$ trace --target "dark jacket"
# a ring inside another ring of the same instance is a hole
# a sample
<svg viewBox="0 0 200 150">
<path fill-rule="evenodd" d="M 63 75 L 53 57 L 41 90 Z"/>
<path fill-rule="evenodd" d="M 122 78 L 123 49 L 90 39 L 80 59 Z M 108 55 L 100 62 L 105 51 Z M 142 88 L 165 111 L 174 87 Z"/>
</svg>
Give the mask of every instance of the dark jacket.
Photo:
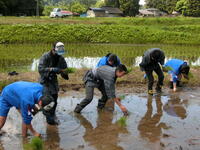
<svg viewBox="0 0 200 150">
<path fill-rule="evenodd" d="M 57 76 L 57 74 L 61 74 L 61 75 L 64 79 L 68 80 L 68 74 L 63 72 L 58 73 L 58 72 L 56 73 L 52 71 L 50 71 L 50 68 L 66 69 L 67 68 L 67 64 L 63 56 L 57 55 L 53 55 L 51 51 L 46 53 L 40 58 L 38 69 L 40 76 L 40 82 L 43 86 L 44 84 L 44 93 L 47 94 L 57 94 L 59 90 Z"/>
<path fill-rule="evenodd" d="M 158 48 L 154 48 L 147 50 L 144 54 L 142 60 L 141 64 L 140 62 L 140 67 L 142 71 L 149 70 L 153 70 L 159 67 L 159 62 L 162 65 L 164 65 L 165 55 L 163 51 Z M 156 51 L 156 55 L 155 53 Z"/>
</svg>

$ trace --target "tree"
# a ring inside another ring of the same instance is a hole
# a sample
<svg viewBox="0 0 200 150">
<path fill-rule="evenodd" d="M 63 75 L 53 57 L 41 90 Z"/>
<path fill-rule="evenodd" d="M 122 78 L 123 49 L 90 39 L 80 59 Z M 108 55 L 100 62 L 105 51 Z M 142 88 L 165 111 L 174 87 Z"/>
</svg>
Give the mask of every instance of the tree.
<svg viewBox="0 0 200 150">
<path fill-rule="evenodd" d="M 174 9 L 175 11 L 176 4 L 178 0 L 145 0 L 147 8 L 156 8 L 160 10 L 168 13 L 172 13 L 173 11 Z"/>
<path fill-rule="evenodd" d="M 120 8 L 120 4 L 119 0 L 105 0 L 105 4 L 106 6 L 110 6 Z"/>
<path fill-rule="evenodd" d="M 0 0 L 0 13 L 4 15 L 16 15 L 20 13 L 21 14 L 25 14 L 30 16 L 35 15 L 36 15 L 36 4 L 37 4 L 35 0 Z M 40 0 L 39 6 L 39 10 L 41 14 L 43 7 L 41 1 Z"/>
<path fill-rule="evenodd" d="M 198 0 L 179 0 L 176 5 L 176 10 L 180 12 L 185 16 L 189 16 L 198 17 L 200 16 L 200 1 Z"/>
<path fill-rule="evenodd" d="M 86 10 L 86 9 L 83 5 L 78 2 L 74 2 L 71 6 L 71 11 L 74 12 L 75 12 L 80 14 L 85 12 Z"/>
<path fill-rule="evenodd" d="M 139 8 L 140 7 L 139 4 L 139 0 L 121 0 L 119 1 L 120 5 L 120 9 L 123 11 L 125 15 L 130 16 L 134 16 L 138 14 Z"/>
<path fill-rule="evenodd" d="M 101 6 L 106 6 L 105 2 L 101 0 L 100 0 L 96 2 L 95 7 L 98 8 L 103 7 Z"/>
</svg>

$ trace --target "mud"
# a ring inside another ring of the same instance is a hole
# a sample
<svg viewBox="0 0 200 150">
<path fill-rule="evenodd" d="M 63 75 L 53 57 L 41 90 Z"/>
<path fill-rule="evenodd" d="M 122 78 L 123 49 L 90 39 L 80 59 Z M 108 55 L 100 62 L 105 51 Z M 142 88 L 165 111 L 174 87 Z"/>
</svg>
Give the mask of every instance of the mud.
<svg viewBox="0 0 200 150">
<path fill-rule="evenodd" d="M 126 120 L 126 125 L 124 126 L 119 125 L 118 121 L 123 115 L 118 106 L 114 105 L 112 101 L 108 103 L 105 109 L 99 111 L 96 107 L 100 96 L 99 92 L 95 91 L 96 95 L 91 103 L 84 109 L 80 115 L 75 114 L 73 110 L 77 104 L 84 98 L 84 91 L 68 91 L 59 96 L 57 111 L 57 117 L 60 123 L 58 126 L 50 126 L 46 124 L 45 117 L 40 113 L 35 116 L 33 120 L 33 125 L 35 129 L 41 133 L 46 149 L 55 150 L 188 150 L 198 150 L 200 145 L 200 135 L 199 137 L 200 123 L 199 114 L 200 112 L 199 89 L 194 89 L 186 88 L 179 90 L 176 94 L 167 89 L 160 95 L 149 96 L 143 92 L 144 93 L 133 93 L 131 88 L 121 89 L 118 92 L 120 97 L 121 96 L 125 98 L 121 102 L 129 109 L 129 115 Z M 8 119 L 4 127 L 0 136 L 0 150 L 21 150 L 23 146 L 32 136 L 29 136 L 26 140 L 21 137 L 21 117 L 14 108 L 9 113 Z"/>
</svg>

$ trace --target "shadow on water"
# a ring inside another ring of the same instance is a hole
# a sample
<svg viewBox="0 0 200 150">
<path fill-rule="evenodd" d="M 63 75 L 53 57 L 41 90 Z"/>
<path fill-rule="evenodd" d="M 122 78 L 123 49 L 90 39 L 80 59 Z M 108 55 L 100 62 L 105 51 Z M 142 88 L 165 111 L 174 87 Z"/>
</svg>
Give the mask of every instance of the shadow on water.
<svg viewBox="0 0 200 150">
<path fill-rule="evenodd" d="M 162 96 L 158 95 L 154 96 L 144 96 L 132 94 L 126 94 L 126 95 L 122 102 L 128 109 L 130 114 L 126 120 L 126 126 L 121 126 L 117 123 L 123 115 L 118 106 L 115 105 L 111 100 L 103 111 L 98 111 L 96 107 L 98 102 L 98 98 L 96 95 L 93 101 L 88 106 L 84 108 L 81 114 L 75 115 L 73 111 L 77 103 L 81 101 L 83 97 L 83 93 L 74 92 L 68 93 L 68 96 L 60 96 L 58 100 L 57 117 L 60 122 L 59 126 L 50 126 L 46 125 L 45 117 L 40 113 L 35 116 L 33 120 L 33 125 L 36 130 L 42 134 L 42 138 L 46 149 L 61 150 L 138 150 L 142 149 L 149 150 L 166 150 L 173 149 L 171 150 L 182 149 L 198 149 L 200 141 L 199 133 L 200 125 L 199 113 L 200 115 L 199 89 L 194 90 L 187 90 L 175 93 L 168 92 L 167 96 Z M 21 150 L 23 146 L 23 141 L 21 135 L 21 117 L 13 108 L 9 113 L 8 121 L 7 121 L 3 130 L 5 132 L 0 138 L 0 150 L 14 150 L 12 149 Z M 28 139 L 32 138 L 30 135 Z"/>
<path fill-rule="evenodd" d="M 165 123 L 161 122 L 160 121 L 163 114 L 162 105 L 163 105 L 161 99 L 161 95 L 157 95 L 155 98 L 156 103 L 156 107 L 157 109 L 155 114 L 153 114 L 153 109 L 152 104 L 153 96 L 148 95 L 147 106 L 147 110 L 145 114 L 140 121 L 138 127 L 139 132 L 140 130 L 140 134 L 142 138 L 146 138 L 150 140 L 151 142 L 155 142 L 159 140 L 160 140 L 160 136 L 162 135 L 162 129 L 166 129 L 168 128 Z"/>
</svg>

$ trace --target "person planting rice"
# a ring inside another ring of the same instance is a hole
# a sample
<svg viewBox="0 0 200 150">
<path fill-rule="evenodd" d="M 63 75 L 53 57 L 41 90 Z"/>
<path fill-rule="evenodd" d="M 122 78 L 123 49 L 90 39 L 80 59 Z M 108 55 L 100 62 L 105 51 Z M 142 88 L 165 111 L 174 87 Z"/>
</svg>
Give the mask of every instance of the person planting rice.
<svg viewBox="0 0 200 150">
<path fill-rule="evenodd" d="M 153 85 L 154 81 L 153 72 L 154 70 L 158 77 L 158 80 L 156 88 L 156 92 L 160 93 L 162 91 L 162 87 L 164 78 L 164 75 L 162 70 L 160 66 L 160 65 L 164 65 L 165 55 L 163 51 L 161 49 L 157 48 L 152 48 L 148 50 L 144 53 L 142 60 L 143 61 L 139 64 L 140 66 L 141 71 L 145 71 L 148 81 L 148 94 L 153 95 Z"/>
<path fill-rule="evenodd" d="M 55 125 L 59 123 L 55 120 L 55 113 L 57 105 L 57 101 L 59 88 L 58 85 L 57 74 L 60 74 L 62 78 L 68 80 L 68 72 L 64 70 L 68 69 L 67 68 L 67 64 L 63 56 L 61 55 L 63 55 L 65 51 L 64 48 L 64 44 L 61 42 L 57 42 L 53 44 L 53 49 L 47 53 L 44 54 L 40 59 L 38 69 L 40 76 L 40 82 L 44 87 L 44 93 L 47 94 L 51 95 L 54 99 L 55 104 L 52 110 L 47 113 L 45 113 L 46 117 L 47 123 L 51 125 Z"/>
<path fill-rule="evenodd" d="M 6 86 L 3 90 L 0 97 L 0 130 L 4 125 L 6 121 L 7 117 L 7 115 L 11 107 L 16 107 L 16 108 L 21 114 L 23 120 L 22 123 L 22 136 L 26 137 L 27 135 L 27 131 L 30 130 L 33 135 L 36 136 L 40 136 L 40 134 L 34 130 L 31 123 L 32 118 L 32 114 L 34 116 L 38 111 L 42 110 L 45 112 L 47 112 L 52 109 L 55 103 L 53 98 L 51 96 L 47 95 L 43 95 L 43 87 L 41 84 L 22 81 L 18 81 Z"/>
<path fill-rule="evenodd" d="M 173 89 L 174 93 L 177 89 L 177 87 L 181 87 L 181 84 L 180 84 L 182 77 L 187 78 L 185 79 L 189 79 L 188 75 L 189 73 L 190 68 L 187 62 L 184 61 L 179 59 L 172 59 L 168 61 L 167 61 L 165 65 L 164 66 L 164 71 L 168 71 L 168 73 L 170 76 L 170 88 Z"/>
<path fill-rule="evenodd" d="M 100 59 L 96 67 L 105 66 L 103 65 L 108 65 L 112 67 L 116 67 L 120 64 L 121 64 L 119 57 L 117 55 L 110 53 L 108 53 L 108 54 Z"/>
<path fill-rule="evenodd" d="M 126 115 L 127 113 L 127 109 L 121 104 L 120 99 L 115 96 L 115 83 L 117 78 L 120 77 L 124 76 L 127 72 L 127 69 L 125 65 L 121 64 L 117 67 L 112 67 L 107 65 L 96 68 L 88 71 L 85 75 L 83 79 L 85 83 L 86 92 L 86 96 L 85 99 L 83 99 L 79 105 L 78 103 L 74 111 L 74 112 L 79 113 L 80 113 L 83 108 L 85 107 L 92 101 L 94 92 L 94 88 L 98 88 L 101 92 L 102 93 L 102 97 L 98 102 L 98 106 L 96 107 L 100 109 L 104 108 L 105 105 L 108 99 L 113 99 L 120 108 Z"/>
</svg>

